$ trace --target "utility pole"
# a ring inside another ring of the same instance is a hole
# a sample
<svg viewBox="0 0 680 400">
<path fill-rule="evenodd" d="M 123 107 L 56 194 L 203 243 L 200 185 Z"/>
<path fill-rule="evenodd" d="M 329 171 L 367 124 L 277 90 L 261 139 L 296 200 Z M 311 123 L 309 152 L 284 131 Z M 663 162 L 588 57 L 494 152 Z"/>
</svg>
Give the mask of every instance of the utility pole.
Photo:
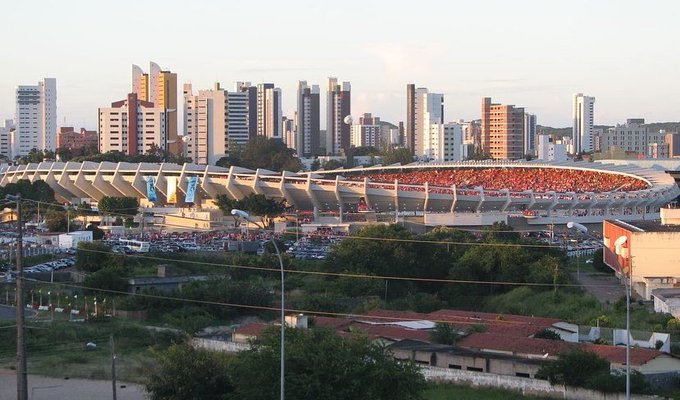
<svg viewBox="0 0 680 400">
<path fill-rule="evenodd" d="M 22 269 L 23 249 L 23 231 L 21 201 L 21 194 L 14 195 L 7 195 L 6 199 L 16 201 L 17 225 L 18 233 L 16 251 L 16 270 L 17 274 L 16 281 L 16 316 L 17 336 L 16 341 L 17 363 L 16 367 L 17 375 L 17 400 L 28 400 L 27 385 L 27 365 L 26 361 L 25 330 L 25 308 L 23 290 L 23 273 Z"/>
<path fill-rule="evenodd" d="M 116 385 L 116 371 L 115 362 L 116 358 L 115 351 L 115 345 L 113 335 L 112 333 L 110 336 L 111 355 L 111 359 L 112 365 L 111 364 L 112 388 L 112 398 L 113 400 L 117 400 Z"/>
</svg>

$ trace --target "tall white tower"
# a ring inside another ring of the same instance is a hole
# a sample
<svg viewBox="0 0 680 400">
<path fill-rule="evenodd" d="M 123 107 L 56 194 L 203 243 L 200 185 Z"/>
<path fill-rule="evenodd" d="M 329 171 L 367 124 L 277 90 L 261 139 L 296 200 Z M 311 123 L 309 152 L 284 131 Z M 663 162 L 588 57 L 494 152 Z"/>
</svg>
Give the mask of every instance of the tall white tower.
<svg viewBox="0 0 680 400">
<path fill-rule="evenodd" d="M 444 124 L 444 95 L 437 93 L 429 93 L 427 88 L 415 88 L 414 109 L 414 115 L 413 119 L 415 128 L 414 131 L 414 155 L 421 156 L 427 155 L 430 147 L 430 142 L 431 124 Z"/>
<path fill-rule="evenodd" d="M 28 154 L 32 149 L 56 151 L 57 113 L 57 97 L 56 78 L 44 78 L 37 86 L 27 85 L 18 86 L 16 90 L 16 126 L 13 156 L 22 156 Z"/>
<path fill-rule="evenodd" d="M 593 139 L 594 117 L 594 107 L 595 97 L 585 96 L 581 93 L 578 93 L 573 96 L 573 152 L 577 154 L 580 153 L 593 151 Z"/>
</svg>

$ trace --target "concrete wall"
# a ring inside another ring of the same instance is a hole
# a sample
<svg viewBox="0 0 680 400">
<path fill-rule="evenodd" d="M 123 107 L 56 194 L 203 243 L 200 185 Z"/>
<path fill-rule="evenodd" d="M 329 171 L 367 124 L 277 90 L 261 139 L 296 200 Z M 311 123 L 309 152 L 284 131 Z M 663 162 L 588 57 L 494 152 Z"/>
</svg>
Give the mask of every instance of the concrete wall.
<svg viewBox="0 0 680 400">
<path fill-rule="evenodd" d="M 219 340 L 206 339 L 198 338 L 192 338 L 191 342 L 192 346 L 205 349 L 214 351 L 229 352 L 237 352 L 250 349 L 249 344 L 245 343 L 238 343 Z"/>
<path fill-rule="evenodd" d="M 495 222 L 502 222 L 507 223 L 508 219 L 508 215 L 504 213 L 492 213 L 487 212 L 483 213 L 442 213 L 438 214 L 432 213 L 426 213 L 424 216 L 424 221 L 426 225 L 431 226 L 449 225 L 462 226 L 470 226 L 491 225 Z"/>
<path fill-rule="evenodd" d="M 568 387 L 561 385 L 552 385 L 547 381 L 510 376 L 474 372 L 433 367 L 422 367 L 421 370 L 426 380 L 468 385 L 475 387 L 489 387 L 500 388 L 519 392 L 523 395 L 531 395 L 559 399 L 568 399 L 579 400 L 583 399 L 596 400 L 625 400 L 625 393 L 603 393 L 585 389 Z M 659 399 L 655 396 L 646 396 L 631 394 L 630 398 L 634 400 Z"/>
</svg>

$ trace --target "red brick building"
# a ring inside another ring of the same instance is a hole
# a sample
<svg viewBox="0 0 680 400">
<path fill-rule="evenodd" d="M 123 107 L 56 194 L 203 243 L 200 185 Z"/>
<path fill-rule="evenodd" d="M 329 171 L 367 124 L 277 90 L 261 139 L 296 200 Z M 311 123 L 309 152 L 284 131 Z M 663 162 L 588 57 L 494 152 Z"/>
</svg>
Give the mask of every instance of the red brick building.
<svg viewBox="0 0 680 400">
<path fill-rule="evenodd" d="M 89 147 L 98 148 L 98 136 L 96 131 L 89 131 L 84 128 L 80 128 L 80 132 L 76 132 L 73 127 L 59 127 L 57 134 L 57 148 L 60 149 L 67 148 L 71 150 L 81 150 Z"/>
</svg>

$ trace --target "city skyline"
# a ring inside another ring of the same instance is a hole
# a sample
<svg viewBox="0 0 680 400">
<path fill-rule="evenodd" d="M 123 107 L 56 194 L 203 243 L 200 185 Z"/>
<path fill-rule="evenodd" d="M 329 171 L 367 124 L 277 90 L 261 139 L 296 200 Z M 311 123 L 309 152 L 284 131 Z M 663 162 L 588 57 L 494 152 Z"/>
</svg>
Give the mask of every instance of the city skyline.
<svg viewBox="0 0 680 400">
<path fill-rule="evenodd" d="M 680 105 L 659 99 L 671 98 L 680 88 L 674 73 L 680 63 L 680 56 L 669 51 L 680 28 L 673 20 L 680 5 L 667 1 L 640 3 L 629 1 L 546 3 L 534 1 L 469 3 L 424 1 L 415 8 L 398 1 L 389 5 L 352 1 L 332 12 L 314 2 L 303 1 L 281 4 L 275 2 L 218 4 L 204 1 L 185 9 L 180 2 L 167 2 L 167 7 L 131 3 L 99 13 L 98 5 L 73 0 L 67 11 L 60 2 L 45 2 L 39 11 L 17 1 L 8 5 L 8 21 L 0 29 L 4 38 L 21 31 L 22 15 L 32 15 L 33 28 L 18 39 L 6 41 L 5 54 L 21 54 L 17 61 L 0 66 L 0 118 L 14 118 L 16 86 L 31 84 L 45 77 L 56 78 L 59 92 L 58 125 L 96 127 L 97 109 L 128 94 L 130 65 L 153 61 L 178 74 L 178 83 L 191 82 L 196 89 L 212 88 L 217 81 L 230 88 L 235 81 L 272 82 L 283 90 L 283 114 L 291 119 L 296 106 L 296 87 L 299 79 L 322 86 L 329 76 L 338 76 L 352 84 L 352 112 L 355 118 L 368 111 L 394 124 L 406 119 L 405 85 L 414 82 L 446 97 L 446 120 L 479 118 L 479 100 L 486 95 L 507 104 L 517 104 L 536 116 L 540 125 L 571 127 L 572 94 L 582 92 L 598 98 L 594 124 L 616 124 L 636 116 L 651 121 L 679 121 Z M 276 31 L 276 39 L 244 34 L 255 17 L 275 27 L 293 13 L 304 16 L 305 24 L 285 24 Z M 159 20 L 188 24 L 192 31 L 174 29 L 161 41 L 156 24 L 141 24 L 143 16 L 153 14 Z M 228 24 L 204 24 L 206 16 L 223 14 Z M 307 34 L 304 52 L 294 51 L 294 44 Z M 343 29 L 331 30 L 326 27 L 339 22 Z M 258 12 L 266 7 L 270 11 L 265 15 Z M 322 109 L 322 130 L 326 118 Z M 41 51 L 26 51 L 34 47 Z"/>
</svg>

